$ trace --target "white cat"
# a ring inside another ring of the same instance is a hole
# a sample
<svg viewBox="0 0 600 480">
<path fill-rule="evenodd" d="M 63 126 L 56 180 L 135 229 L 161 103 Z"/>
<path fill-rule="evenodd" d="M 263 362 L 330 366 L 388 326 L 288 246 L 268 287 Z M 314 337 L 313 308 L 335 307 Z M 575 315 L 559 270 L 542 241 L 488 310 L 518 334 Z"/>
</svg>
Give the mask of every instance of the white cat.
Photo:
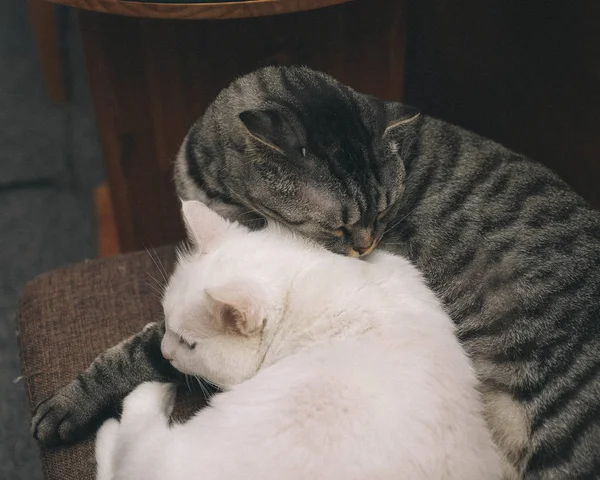
<svg viewBox="0 0 600 480">
<path fill-rule="evenodd" d="M 182 372 L 203 377 L 226 390 L 184 425 L 167 425 L 175 395 L 171 384 L 144 383 L 125 399 L 121 423 L 109 419 L 98 433 L 96 448 L 99 480 L 248 480 L 334 480 L 441 479 L 480 480 L 500 478 L 500 464 L 482 416 L 475 375 L 453 332 L 453 324 L 416 269 L 405 259 L 377 252 L 364 261 L 336 255 L 274 225 L 256 233 L 225 220 L 199 202 L 183 202 L 183 212 L 189 235 L 197 248 L 181 256 L 163 299 L 167 330 L 162 343 L 163 354 Z"/>
</svg>

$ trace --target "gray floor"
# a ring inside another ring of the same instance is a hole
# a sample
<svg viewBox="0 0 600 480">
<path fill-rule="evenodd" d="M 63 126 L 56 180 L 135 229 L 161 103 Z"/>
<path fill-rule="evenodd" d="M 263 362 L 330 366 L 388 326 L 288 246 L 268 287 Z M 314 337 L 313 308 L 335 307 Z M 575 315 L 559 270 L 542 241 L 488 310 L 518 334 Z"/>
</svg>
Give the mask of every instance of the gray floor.
<svg viewBox="0 0 600 480">
<path fill-rule="evenodd" d="M 29 412 L 26 406 L 23 383 L 17 380 L 20 374 L 16 341 L 15 310 L 18 293 L 25 283 L 38 274 L 56 267 L 95 256 L 95 239 L 92 188 L 103 180 L 102 164 L 96 137 L 79 40 L 73 17 L 67 10 L 61 10 L 59 16 L 66 47 L 67 69 L 72 99 L 66 106 L 58 107 L 49 103 L 30 32 L 27 14 L 27 3 L 22 0 L 1 0 L 0 5 L 0 479 L 15 480 L 36 480 L 42 478 L 36 445 L 28 435 Z"/>
</svg>

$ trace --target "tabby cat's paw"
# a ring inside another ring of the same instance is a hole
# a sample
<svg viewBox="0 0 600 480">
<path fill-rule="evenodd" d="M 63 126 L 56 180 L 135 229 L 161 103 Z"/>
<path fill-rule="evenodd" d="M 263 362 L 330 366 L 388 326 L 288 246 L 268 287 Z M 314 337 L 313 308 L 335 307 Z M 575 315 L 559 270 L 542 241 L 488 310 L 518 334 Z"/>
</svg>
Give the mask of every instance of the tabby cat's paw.
<svg viewBox="0 0 600 480">
<path fill-rule="evenodd" d="M 104 418 L 98 418 L 102 412 L 95 408 L 83 392 L 77 392 L 67 386 L 52 397 L 38 404 L 34 411 L 30 429 L 33 436 L 43 444 L 47 446 L 53 446 L 71 443 L 86 436 L 96 429 Z"/>
</svg>

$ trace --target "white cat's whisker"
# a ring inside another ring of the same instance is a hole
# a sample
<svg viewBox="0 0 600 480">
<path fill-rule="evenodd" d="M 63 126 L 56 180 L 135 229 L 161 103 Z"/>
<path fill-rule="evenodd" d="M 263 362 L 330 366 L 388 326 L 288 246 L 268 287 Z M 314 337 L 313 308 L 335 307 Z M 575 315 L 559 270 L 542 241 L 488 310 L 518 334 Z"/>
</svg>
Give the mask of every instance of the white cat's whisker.
<svg viewBox="0 0 600 480">
<path fill-rule="evenodd" d="M 148 276 L 152 279 L 154 283 L 152 284 L 155 286 L 161 291 L 159 292 L 164 292 L 165 285 L 162 283 L 155 277 L 150 272 L 146 272 Z"/>
<path fill-rule="evenodd" d="M 222 387 L 208 380 L 203 378 L 201 380 L 198 376 L 199 380 L 214 388 L 220 390 L 222 390 Z"/>
<path fill-rule="evenodd" d="M 146 282 L 149 287 L 153 290 L 149 292 L 151 296 L 155 298 L 159 303 L 161 303 L 163 298 L 163 294 L 160 291 L 154 284 L 150 282 Z"/>
<path fill-rule="evenodd" d="M 146 282 L 158 295 L 159 301 L 164 296 L 165 288 L 165 286 L 158 281 L 150 272 L 146 272 L 149 277 L 150 277 L 151 281 Z"/>
<path fill-rule="evenodd" d="M 189 375 L 185 374 L 184 373 L 185 382 L 188 389 L 188 391 L 190 391 L 191 393 L 192 389 L 191 386 L 189 382 Z"/>
<path fill-rule="evenodd" d="M 166 271 L 154 249 L 152 249 L 154 253 L 154 256 L 148 247 L 144 247 L 163 278 L 165 284 L 168 283 L 168 276 L 169 276 Z"/>
<path fill-rule="evenodd" d="M 150 293 L 150 294 L 152 297 L 153 298 L 159 303 L 163 302 L 162 301 L 162 298 L 155 294 L 151 292 Z"/>
<path fill-rule="evenodd" d="M 190 379 L 192 384 L 192 386 L 197 392 L 197 388 L 193 385 L 197 384 L 200 391 L 204 400 L 206 401 L 208 397 L 208 393 L 206 389 L 206 386 L 200 381 L 196 375 L 190 375 Z"/>
<path fill-rule="evenodd" d="M 199 376 L 192 375 L 192 379 L 193 377 L 197 382 L 202 392 L 205 402 L 210 396 L 210 394 L 206 388 L 205 384 L 204 386 L 203 380 L 198 377 Z"/>
</svg>

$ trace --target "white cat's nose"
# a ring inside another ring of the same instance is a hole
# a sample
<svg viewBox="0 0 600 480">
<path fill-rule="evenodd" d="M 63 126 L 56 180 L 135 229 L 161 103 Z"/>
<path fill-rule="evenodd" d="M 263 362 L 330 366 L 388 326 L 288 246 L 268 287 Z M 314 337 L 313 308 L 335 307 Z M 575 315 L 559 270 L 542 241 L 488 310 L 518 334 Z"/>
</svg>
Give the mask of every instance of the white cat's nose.
<svg viewBox="0 0 600 480">
<path fill-rule="evenodd" d="M 163 357 L 167 360 L 172 360 L 172 358 L 166 350 L 164 346 L 164 345 L 161 344 L 161 353 Z"/>
</svg>

